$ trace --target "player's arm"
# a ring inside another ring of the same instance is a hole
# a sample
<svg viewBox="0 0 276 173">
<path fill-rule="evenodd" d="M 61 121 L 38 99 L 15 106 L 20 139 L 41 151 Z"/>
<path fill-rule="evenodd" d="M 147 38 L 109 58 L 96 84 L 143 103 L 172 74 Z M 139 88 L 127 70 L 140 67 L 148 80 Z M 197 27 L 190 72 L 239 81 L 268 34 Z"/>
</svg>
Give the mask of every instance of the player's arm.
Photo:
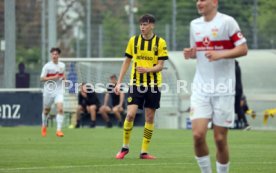
<svg viewBox="0 0 276 173">
<path fill-rule="evenodd" d="M 118 95 L 120 91 L 120 87 L 124 77 L 129 67 L 131 62 L 131 58 L 127 58 L 129 57 L 125 58 L 125 59 L 121 67 L 120 74 L 116 85 L 114 89 L 115 94 L 116 94 Z"/>
<path fill-rule="evenodd" d="M 53 80 L 57 80 L 59 78 L 59 74 L 56 74 L 52 76 L 48 76 L 47 78 L 47 70 L 45 65 L 42 69 L 42 74 L 41 72 L 40 80 L 44 82 L 44 81 Z"/>
<path fill-rule="evenodd" d="M 137 67 L 136 68 L 136 69 L 138 72 L 144 74 L 142 73 L 157 72 L 162 71 L 162 70 L 164 66 L 164 60 L 158 60 L 158 64 L 155 66 L 151 68 Z"/>
<path fill-rule="evenodd" d="M 230 40 L 235 46 L 233 49 L 231 49 L 223 51 L 207 51 L 205 54 L 205 55 L 209 60 L 210 61 L 215 61 L 221 59 L 231 59 L 247 55 L 248 49 L 246 42 L 246 40 L 242 33 L 241 34 L 240 28 L 238 24 L 234 18 L 230 18 L 228 19 L 227 20 L 226 27 L 228 32 L 228 36 Z"/>
<path fill-rule="evenodd" d="M 192 47 L 188 48 L 184 48 L 183 51 L 183 55 L 186 60 L 191 59 L 195 59 L 196 57 L 196 52 L 195 39 L 193 35 L 192 23 L 191 25 L 190 23 L 190 46 Z"/>
<path fill-rule="evenodd" d="M 43 77 L 42 76 L 41 81 L 45 82 L 44 81 L 52 80 L 56 80 L 60 77 L 59 76 L 57 73 L 55 76 Z"/>
<path fill-rule="evenodd" d="M 164 61 L 168 59 L 169 58 L 168 55 L 167 48 L 165 40 L 161 39 L 160 38 L 160 43 L 158 49 L 158 61 L 157 65 L 153 66 L 155 67 L 148 68 L 140 67 L 136 67 L 136 68 L 139 73 L 143 73 L 156 72 L 162 71 L 162 70 L 164 66 Z"/>
<path fill-rule="evenodd" d="M 244 44 L 237 46 L 235 48 L 228 50 L 219 52 L 217 51 L 207 51 L 205 54 L 205 56 L 209 59 L 210 63 L 211 61 L 215 61 L 221 59 L 229 59 L 236 58 L 247 55 L 248 49 L 247 44 L 244 43 Z"/>
<path fill-rule="evenodd" d="M 196 57 L 196 47 L 193 47 L 189 48 L 184 48 L 183 50 L 183 54 L 184 58 L 188 60 L 189 59 L 195 59 Z"/>
</svg>

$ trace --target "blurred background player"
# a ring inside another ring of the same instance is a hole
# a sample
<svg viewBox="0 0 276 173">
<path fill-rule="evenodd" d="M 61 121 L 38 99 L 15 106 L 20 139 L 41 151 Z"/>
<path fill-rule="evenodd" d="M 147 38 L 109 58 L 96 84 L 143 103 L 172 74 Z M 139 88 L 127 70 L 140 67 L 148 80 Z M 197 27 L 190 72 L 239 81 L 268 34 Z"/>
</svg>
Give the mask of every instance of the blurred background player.
<svg viewBox="0 0 276 173">
<path fill-rule="evenodd" d="M 111 77 L 110 75 L 110 82 L 107 87 L 107 91 L 104 98 L 104 102 L 102 106 L 100 108 L 99 113 L 100 113 L 105 117 L 107 117 L 110 112 L 112 111 L 118 121 L 118 127 L 122 127 L 123 123 L 122 122 L 121 114 L 124 110 L 124 98 L 125 96 L 123 92 L 119 92 L 121 93 L 118 95 L 114 93 L 114 89 L 116 85 L 117 81 L 117 79 L 116 75 L 112 75 Z M 108 105 L 110 96 L 111 97 L 112 107 L 112 108 Z"/>
<path fill-rule="evenodd" d="M 88 113 L 90 116 L 91 121 L 90 123 L 90 127 L 93 128 L 96 126 L 96 120 L 97 112 L 100 106 L 100 102 L 97 95 L 95 91 L 91 88 L 92 86 L 85 83 L 82 83 L 81 88 L 78 95 L 78 99 L 77 116 L 77 121 L 76 128 L 79 128 L 81 124 L 81 120 L 83 113 Z M 110 121 L 108 116 L 102 115 L 103 119 L 105 120 L 107 128 L 108 127 L 112 127 L 112 123 Z"/>
<path fill-rule="evenodd" d="M 237 60 L 235 60 L 235 74 L 236 78 L 235 95 L 235 113 L 237 114 L 236 127 L 238 129 L 250 130 L 251 128 L 248 123 L 245 112 L 248 110 L 248 108 L 245 96 L 244 95 L 242 81 L 242 77 L 241 70 L 239 64 Z M 246 108 L 247 110 L 245 110 Z"/>
<path fill-rule="evenodd" d="M 63 108 L 63 93 L 62 82 L 65 78 L 65 64 L 61 62 L 59 62 L 59 58 L 61 51 L 59 48 L 52 48 L 50 51 L 52 60 L 43 66 L 41 76 L 41 81 L 46 82 L 44 83 L 43 96 L 43 102 L 42 123 L 42 128 L 41 132 L 42 136 L 46 136 L 47 130 L 47 123 L 48 115 L 51 109 L 52 104 L 55 103 L 56 105 L 57 113 L 56 117 L 57 127 L 56 136 L 61 137 L 65 136 L 61 130 L 64 117 Z"/>
<path fill-rule="evenodd" d="M 141 148 L 140 159 L 155 159 L 155 157 L 149 154 L 148 150 L 154 127 L 154 120 L 155 112 L 160 106 L 160 101 L 161 95 L 160 88 L 162 81 L 162 77 L 161 72 L 164 65 L 164 60 L 168 60 L 167 48 L 165 40 L 163 38 L 159 37 L 153 33 L 155 19 L 154 15 L 146 14 L 139 19 L 141 35 L 131 37 L 128 43 L 125 53 L 126 57 L 122 65 L 119 78 L 115 89 L 115 93 L 119 93 L 121 88 L 121 84 L 132 60 L 132 66 L 130 82 L 130 86 L 128 94 L 128 105 L 126 118 L 124 122 L 123 141 L 123 146 L 116 156 L 117 159 L 123 159 L 129 151 L 129 145 L 131 133 L 133 126 L 133 124 L 138 108 L 141 109 L 145 108 L 145 118 L 144 135 Z"/>
<path fill-rule="evenodd" d="M 248 50 L 246 40 L 243 36 L 236 20 L 232 17 L 218 12 L 218 0 L 197 0 L 196 3 L 198 13 L 203 16 L 190 22 L 190 44 L 191 48 L 184 48 L 184 55 L 185 59 L 196 58 L 197 63 L 195 76 L 193 82 L 193 89 L 191 99 L 191 108 L 190 117 L 192 121 L 192 127 L 196 159 L 200 168 L 202 173 L 212 173 L 209 151 L 206 141 L 206 136 L 208 129 L 208 123 L 212 119 L 215 143 L 216 145 L 216 167 L 217 173 L 228 173 L 229 169 L 229 155 L 227 137 L 228 128 L 234 126 L 235 114 L 234 110 L 235 90 L 235 63 L 234 58 L 246 55 Z"/>
</svg>

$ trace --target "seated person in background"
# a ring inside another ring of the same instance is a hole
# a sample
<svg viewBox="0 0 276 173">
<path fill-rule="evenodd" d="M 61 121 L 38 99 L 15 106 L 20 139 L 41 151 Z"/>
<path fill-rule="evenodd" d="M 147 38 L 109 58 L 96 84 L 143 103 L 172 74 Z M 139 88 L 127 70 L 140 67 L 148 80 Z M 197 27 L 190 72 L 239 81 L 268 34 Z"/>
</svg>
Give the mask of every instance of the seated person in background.
<svg viewBox="0 0 276 173">
<path fill-rule="evenodd" d="M 124 110 L 124 93 L 122 92 L 118 95 L 117 96 L 114 92 L 114 89 L 116 85 L 117 81 L 117 79 L 116 75 L 112 75 L 111 77 L 110 75 L 110 83 L 108 84 L 107 91 L 104 98 L 104 103 L 101 107 L 99 111 L 104 117 L 108 116 L 108 112 L 109 114 L 112 110 L 115 116 L 118 121 L 118 127 L 122 127 L 123 125 L 122 121 L 121 114 Z M 108 105 L 109 99 L 111 95 L 112 108 Z"/>
<path fill-rule="evenodd" d="M 243 95 L 241 98 L 240 102 L 240 106 L 241 108 L 238 113 L 238 117 L 239 121 L 241 127 L 239 128 L 243 128 L 245 130 L 250 130 L 251 128 L 251 127 L 248 122 L 246 117 L 246 113 L 249 109 L 249 106 L 248 108 L 246 97 Z"/>
<path fill-rule="evenodd" d="M 91 121 L 90 123 L 90 127 L 93 128 L 96 126 L 96 117 L 97 113 L 100 103 L 98 98 L 94 90 L 91 89 L 87 84 L 83 83 L 81 86 L 81 89 L 78 95 L 78 100 L 77 117 L 77 121 L 76 128 L 79 128 L 80 126 L 81 113 L 82 113 L 86 112 L 90 114 Z M 108 115 L 107 117 L 103 116 L 103 119 L 106 121 L 107 127 L 112 127 L 112 125 L 110 121 Z"/>
</svg>

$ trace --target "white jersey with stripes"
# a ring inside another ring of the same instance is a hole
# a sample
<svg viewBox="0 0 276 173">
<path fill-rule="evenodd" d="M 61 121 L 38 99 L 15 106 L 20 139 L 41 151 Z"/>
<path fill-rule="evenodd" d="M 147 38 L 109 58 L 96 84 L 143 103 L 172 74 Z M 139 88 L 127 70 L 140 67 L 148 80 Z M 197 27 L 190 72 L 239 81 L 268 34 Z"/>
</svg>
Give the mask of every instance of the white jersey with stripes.
<svg viewBox="0 0 276 173">
<path fill-rule="evenodd" d="M 216 16 L 210 21 L 205 21 L 203 17 L 198 18 L 192 21 L 190 25 L 190 41 L 191 47 L 196 47 L 196 57 L 197 63 L 196 68 L 196 72 L 192 86 L 193 92 L 204 95 L 222 96 L 223 95 L 235 95 L 235 66 L 234 59 L 223 59 L 211 62 L 207 59 L 205 55 L 206 51 L 216 51 L 221 52 L 227 50 L 232 49 L 236 46 L 246 43 L 246 39 L 245 39 L 240 31 L 238 24 L 233 17 L 217 12 Z"/>
<path fill-rule="evenodd" d="M 55 80 L 51 80 L 45 81 L 43 90 L 43 94 L 44 96 L 51 95 L 49 96 L 54 96 L 58 94 L 62 94 L 63 90 L 62 82 L 63 77 L 65 73 L 65 64 L 61 62 L 58 62 L 57 64 L 51 61 L 49 62 L 43 66 L 42 72 L 41 74 L 41 78 L 46 77 L 54 76 L 58 74 L 60 77 L 60 79 Z"/>
</svg>

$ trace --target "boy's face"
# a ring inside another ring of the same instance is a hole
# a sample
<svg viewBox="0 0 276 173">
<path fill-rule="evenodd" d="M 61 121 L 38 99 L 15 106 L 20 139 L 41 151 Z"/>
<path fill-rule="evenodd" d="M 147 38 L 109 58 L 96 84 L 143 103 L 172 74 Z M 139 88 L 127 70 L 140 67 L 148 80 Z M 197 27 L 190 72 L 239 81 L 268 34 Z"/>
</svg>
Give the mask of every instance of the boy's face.
<svg viewBox="0 0 276 173">
<path fill-rule="evenodd" d="M 52 60 L 53 62 L 57 62 L 59 57 L 59 53 L 57 51 L 53 51 L 51 54 Z"/>
<path fill-rule="evenodd" d="M 199 14 L 204 15 L 202 16 L 207 15 L 217 8 L 218 2 L 217 0 L 197 0 L 196 3 L 197 9 Z"/>
<path fill-rule="evenodd" d="M 111 77 L 110 80 L 111 83 L 116 84 L 117 82 L 116 78 L 115 77 Z"/>
<path fill-rule="evenodd" d="M 147 35 L 152 32 L 153 28 L 154 28 L 154 24 L 152 23 L 147 22 L 144 22 L 140 23 L 140 30 L 142 34 L 143 35 Z"/>
</svg>

